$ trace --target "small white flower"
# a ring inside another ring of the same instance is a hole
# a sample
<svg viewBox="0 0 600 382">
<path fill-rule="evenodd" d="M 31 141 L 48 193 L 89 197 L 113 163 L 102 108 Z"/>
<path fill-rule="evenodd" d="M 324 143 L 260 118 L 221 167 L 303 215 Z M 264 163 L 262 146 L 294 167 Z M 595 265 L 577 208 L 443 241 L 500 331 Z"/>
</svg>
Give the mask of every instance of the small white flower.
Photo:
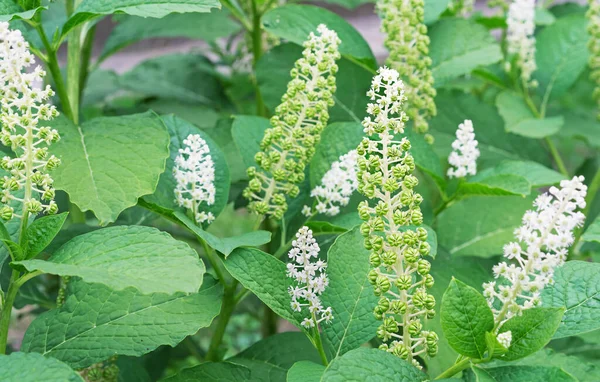
<svg viewBox="0 0 600 382">
<path fill-rule="evenodd" d="M 213 221 L 214 217 L 212 213 L 200 210 L 202 202 L 209 206 L 214 204 L 216 191 L 214 184 L 215 178 L 215 172 L 214 163 L 210 154 L 210 150 L 206 142 L 197 134 L 191 134 L 183 141 L 184 147 L 179 150 L 179 155 L 176 157 L 173 172 L 177 184 L 174 191 L 176 199 L 178 205 L 191 210 L 197 223 L 209 223 Z"/>
<path fill-rule="evenodd" d="M 535 53 L 536 50 L 534 33 L 535 29 L 535 0 L 514 0 L 509 7 L 507 18 L 507 49 L 509 54 L 514 54 L 517 58 L 516 63 L 521 72 L 521 79 L 525 85 L 535 87 L 536 85 L 535 81 L 531 81 L 532 73 L 536 70 Z"/>
<path fill-rule="evenodd" d="M 293 248 L 289 251 L 288 255 L 291 260 L 287 265 L 287 275 L 295 280 L 296 285 L 290 286 L 288 291 L 292 299 L 291 304 L 292 310 L 299 312 L 306 307 L 311 314 L 311 318 L 306 318 L 302 321 L 301 325 L 306 328 L 310 328 L 314 327 L 323 321 L 330 322 L 333 318 L 331 307 L 325 308 L 323 307 L 319 297 L 328 285 L 329 281 L 325 272 L 327 265 L 324 261 L 318 259 L 320 249 L 317 242 L 314 238 L 311 230 L 306 227 L 302 227 L 296 234 L 296 239 L 292 243 Z"/>
<path fill-rule="evenodd" d="M 500 344 L 505 348 L 507 349 L 509 348 L 512 341 L 512 335 L 511 331 L 509 331 L 498 334 L 497 339 Z"/>
<path fill-rule="evenodd" d="M 461 124 L 460 124 L 456 132 L 456 139 L 452 144 L 453 150 L 449 156 L 448 161 L 451 166 L 448 170 L 447 175 L 451 178 L 462 178 L 468 175 L 475 175 L 477 171 L 477 167 L 476 162 L 480 154 L 480 152 L 477 147 L 479 142 L 476 140 L 472 121 L 466 120 Z"/>
<path fill-rule="evenodd" d="M 584 224 L 585 215 L 576 210 L 585 208 L 585 199 L 587 188 L 583 183 L 583 176 L 561 181 L 560 188 L 551 187 L 548 194 L 540 195 L 534 203 L 536 211 L 528 211 L 523 215 L 522 226 L 514 230 L 518 241 L 504 245 L 504 257 L 517 263 L 508 265 L 504 261 L 493 267 L 494 277 L 501 281 L 484 284 L 484 293 L 493 312 L 498 327 L 515 315 L 520 314 L 522 310 L 537 306 L 541 303 L 540 292 L 548 284 L 553 282 L 554 270 L 566 261 L 567 251 L 574 241 L 573 231 Z"/>
</svg>

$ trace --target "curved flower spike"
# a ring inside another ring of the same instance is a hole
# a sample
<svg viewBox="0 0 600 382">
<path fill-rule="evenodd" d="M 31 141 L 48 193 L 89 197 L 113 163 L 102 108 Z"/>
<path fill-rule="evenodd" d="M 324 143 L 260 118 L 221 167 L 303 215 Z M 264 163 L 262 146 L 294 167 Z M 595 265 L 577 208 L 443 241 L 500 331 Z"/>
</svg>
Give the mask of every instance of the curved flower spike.
<svg viewBox="0 0 600 382">
<path fill-rule="evenodd" d="M 520 72 L 521 79 L 524 87 L 537 87 L 537 81 L 531 79 L 533 73 L 536 69 L 535 52 L 536 52 L 534 31 L 535 33 L 535 0 L 514 0 L 509 6 L 507 18 L 507 47 L 508 53 L 516 57 L 516 64 Z"/>
</svg>

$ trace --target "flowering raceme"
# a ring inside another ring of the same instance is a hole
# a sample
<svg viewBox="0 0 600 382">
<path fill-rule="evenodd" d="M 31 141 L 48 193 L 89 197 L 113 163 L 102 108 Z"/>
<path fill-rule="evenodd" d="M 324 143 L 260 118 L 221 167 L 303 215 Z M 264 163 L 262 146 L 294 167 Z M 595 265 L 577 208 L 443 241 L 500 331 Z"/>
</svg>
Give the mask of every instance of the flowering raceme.
<svg viewBox="0 0 600 382">
<path fill-rule="evenodd" d="M 411 146 L 407 138 L 396 140 L 394 135 L 403 133 L 407 117 L 402 109 L 405 99 L 403 82 L 399 78 L 399 73 L 393 69 L 381 68 L 373 79 L 371 89 L 368 94 L 372 101 L 367 110 L 370 115 L 363 122 L 364 130 L 367 135 L 357 149 L 359 155 L 358 166 L 359 191 L 374 202 L 362 201 L 358 209 L 359 215 L 364 222 L 361 226 L 361 232 L 365 238 L 365 247 L 371 251 L 370 260 L 372 268 L 368 276 L 376 294 L 380 299 L 374 311 L 375 315 L 382 323 L 376 334 L 385 342 L 380 348 L 412 362 L 415 366 L 420 367 L 415 357 L 422 354 L 434 356 L 438 349 L 436 333 L 423 330 L 423 320 L 435 316 L 435 298 L 426 291 L 433 286 L 434 280 L 430 273 L 430 263 L 422 257 L 429 255 L 430 247 L 427 241 L 427 232 L 424 228 L 406 227 L 422 225 L 423 219 L 420 207 L 423 198 L 413 190 L 419 182 L 413 174 L 415 163 L 409 151 Z"/>
<path fill-rule="evenodd" d="M 472 121 L 466 120 L 461 124 L 460 124 L 456 132 L 457 139 L 452 143 L 453 150 L 449 156 L 448 161 L 451 167 L 448 169 L 447 174 L 449 178 L 462 178 L 468 175 L 476 175 L 477 169 L 476 161 L 481 152 L 477 149 L 478 143 L 475 137 Z"/>
<path fill-rule="evenodd" d="M 317 204 L 314 212 L 310 206 L 305 206 L 302 211 L 305 216 L 311 216 L 316 213 L 320 213 L 332 216 L 337 215 L 340 211 L 340 206 L 344 206 L 348 205 L 351 196 L 358 187 L 357 172 L 357 161 L 358 155 L 355 149 L 339 157 L 339 160 L 333 163 L 330 169 L 326 172 L 321 181 L 321 185 L 314 188 L 311 192 L 311 196 L 316 198 Z"/>
<path fill-rule="evenodd" d="M 583 225 L 585 217 L 577 208 L 584 209 L 586 204 L 585 199 L 587 188 L 583 183 L 584 178 L 580 176 L 569 180 L 563 180 L 560 184 L 560 188 L 552 187 L 547 194 L 540 195 L 534 202 L 535 211 L 531 210 L 524 213 L 522 226 L 515 230 L 515 235 L 518 241 L 507 244 L 504 248 L 504 258 L 515 261 L 512 265 L 502 262 L 493 267 L 494 276 L 498 280 L 484 284 L 484 294 L 494 314 L 497 329 L 506 321 L 523 310 L 540 305 L 540 293 L 545 286 L 553 282 L 554 270 L 565 262 L 569 248 L 574 242 L 573 230 Z"/>
<path fill-rule="evenodd" d="M 304 180 L 304 169 L 314 154 L 316 145 L 329 117 L 328 108 L 334 105 L 333 94 L 336 90 L 335 78 L 338 68 L 335 62 L 341 57 L 338 48 L 340 41 L 336 33 L 322 24 L 317 27 L 318 35 L 311 33 L 304 45 L 303 57 L 297 61 L 291 72 L 292 79 L 289 83 L 287 91 L 271 120 L 271 128 L 266 131 L 260 146 L 262 150 L 254 156 L 259 168 L 251 167 L 247 171 L 250 178 L 249 186 L 244 190 L 244 197 L 250 200 L 249 209 L 257 214 L 273 216 L 278 219 L 282 218 L 287 208 L 286 196 L 295 197 L 300 193 L 297 184 Z"/>
<path fill-rule="evenodd" d="M 386 62 L 388 66 L 399 72 L 400 78 L 404 80 L 404 88 L 407 98 L 404 108 L 407 114 L 413 122 L 415 130 L 419 132 L 426 132 L 428 128 L 428 119 L 436 115 L 437 111 L 433 100 L 436 94 L 433 84 L 433 78 L 431 70 L 432 61 L 429 55 L 429 38 L 427 34 L 427 28 L 424 22 L 424 0 L 378 0 L 376 4 L 382 18 L 382 31 L 386 34 L 385 45 L 390 54 Z"/>
<path fill-rule="evenodd" d="M 537 82 L 531 79 L 532 73 L 536 70 L 535 53 L 536 50 L 534 33 L 535 29 L 535 0 L 514 0 L 509 7 L 507 18 L 507 47 L 508 53 L 516 56 L 516 64 L 520 72 L 521 79 L 524 87 L 537 87 Z"/>
<path fill-rule="evenodd" d="M 588 32 L 590 36 L 588 44 L 588 48 L 590 52 L 589 64 L 591 72 L 590 78 L 597 84 L 593 94 L 595 100 L 600 104 L 600 0 L 589 0 L 589 8 L 586 14 L 588 21 Z M 600 120 L 600 111 L 598 117 Z"/>
<path fill-rule="evenodd" d="M 303 320 L 301 324 L 306 328 L 313 328 L 323 321 L 330 322 L 333 318 L 331 307 L 324 308 L 319 297 L 328 285 L 329 281 L 325 272 L 327 266 L 326 262 L 318 259 L 320 249 L 315 239 L 311 230 L 306 227 L 302 227 L 296 234 L 296 239 L 292 244 L 293 247 L 288 254 L 292 262 L 287 264 L 287 275 L 295 280 L 296 286 L 289 286 L 289 293 L 292 299 L 291 306 L 294 311 L 301 312 L 303 308 L 307 307 L 311 316 Z"/>
<path fill-rule="evenodd" d="M 210 223 L 215 219 L 211 212 L 207 212 L 200 210 L 202 202 L 209 206 L 214 204 L 216 191 L 214 186 L 215 174 L 214 163 L 210 154 L 210 150 L 205 140 L 198 134 L 190 134 L 183 142 L 185 148 L 179 149 L 179 154 L 176 158 L 173 173 L 177 183 L 174 191 L 177 204 L 192 211 L 194 218 L 197 223 Z"/>
<path fill-rule="evenodd" d="M 49 121 L 58 115 L 56 108 L 47 102 L 54 94 L 50 86 L 40 89 L 33 88 L 35 84 L 42 83 L 45 73 L 39 65 L 31 73 L 26 73 L 27 69 L 34 64 L 34 58 L 29 49 L 29 45 L 18 30 L 10 30 L 8 22 L 0 22 L 0 91 L 1 103 L 0 120 L 2 124 L 1 140 L 3 144 L 10 147 L 17 154 L 17 158 L 5 157 L 0 161 L 0 167 L 9 173 L 0 180 L 3 206 L 0 210 L 0 215 L 5 221 L 15 216 L 26 220 L 30 214 L 47 213 L 57 213 L 58 207 L 54 201 L 55 191 L 53 187 L 53 181 L 48 172 L 60 165 L 60 160 L 53 155 L 49 155 L 48 146 L 60 139 L 57 131 L 48 127 L 39 126 L 40 121 Z M 23 204 L 22 215 L 17 214 L 9 204 L 13 199 Z M 24 193 L 22 198 L 14 194 L 21 189 Z"/>
</svg>

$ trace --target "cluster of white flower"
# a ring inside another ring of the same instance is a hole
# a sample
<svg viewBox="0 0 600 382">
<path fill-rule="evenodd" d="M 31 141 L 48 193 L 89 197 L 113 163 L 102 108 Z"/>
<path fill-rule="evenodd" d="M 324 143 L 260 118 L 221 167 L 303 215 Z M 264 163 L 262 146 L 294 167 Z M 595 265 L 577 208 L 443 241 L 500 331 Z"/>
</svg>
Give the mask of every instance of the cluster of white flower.
<svg viewBox="0 0 600 382">
<path fill-rule="evenodd" d="M 317 204 L 314 212 L 310 206 L 304 206 L 302 211 L 305 216 L 311 216 L 316 213 L 320 213 L 332 216 L 337 215 L 340 211 L 340 206 L 344 206 L 348 205 L 351 196 L 358 187 L 357 172 L 357 163 L 358 155 L 356 149 L 351 151 L 339 157 L 339 160 L 334 162 L 331 167 L 324 175 L 319 186 L 315 187 L 311 192 L 311 197 L 317 198 Z"/>
<path fill-rule="evenodd" d="M 27 70 L 35 61 L 29 50 L 29 45 L 18 30 L 10 30 L 8 22 L 0 22 L 0 95 L 1 101 L 0 120 L 2 127 L 0 138 L 3 144 L 12 148 L 18 156 L 14 158 L 7 156 L 0 160 L 0 167 L 10 174 L 0 179 L 0 186 L 2 190 L 1 201 L 4 205 L 0 210 L 0 216 L 7 221 L 14 216 L 19 218 L 42 212 L 49 213 L 57 213 L 58 207 L 54 201 L 55 191 L 53 187 L 53 180 L 47 173 L 60 164 L 60 160 L 53 155 L 49 156 L 48 146 L 60 139 L 57 131 L 48 127 L 38 127 L 39 121 L 49 121 L 58 115 L 56 108 L 46 102 L 55 94 L 49 86 L 41 90 L 34 86 L 41 84 L 46 73 L 39 66 L 27 74 Z M 23 204 L 23 215 L 16 214 L 13 208 L 7 204 L 14 200 Z M 18 197 L 12 193 L 23 190 L 23 197 Z"/>
<path fill-rule="evenodd" d="M 476 162 L 481 152 L 477 149 L 478 142 L 475 138 L 474 128 L 471 120 L 465 120 L 464 123 L 460 124 L 456 132 L 456 139 L 452 144 L 453 150 L 449 156 L 448 161 L 451 166 L 448 170 L 447 174 L 450 178 L 454 177 L 461 178 L 470 175 L 475 175 L 477 171 L 477 166 Z"/>
<path fill-rule="evenodd" d="M 378 74 L 373 77 L 371 89 L 367 93 L 368 97 L 376 103 L 368 103 L 367 108 L 368 116 L 364 118 L 363 123 L 364 131 L 367 135 L 380 134 L 389 134 L 388 129 L 397 134 L 404 132 L 405 123 L 408 119 L 408 117 L 402 108 L 403 103 L 406 99 L 404 92 L 404 83 L 399 78 L 399 73 L 395 70 L 384 67 L 379 69 Z M 374 115 L 374 119 L 370 118 Z"/>
<path fill-rule="evenodd" d="M 540 292 L 547 284 L 552 283 L 554 270 L 566 260 L 568 249 L 574 240 L 573 230 L 583 225 L 586 215 L 576 210 L 585 208 L 585 199 L 587 188 L 583 183 L 584 178 L 580 176 L 569 180 L 563 180 L 560 184 L 560 188 L 552 187 L 547 194 L 540 195 L 534 202 L 535 211 L 531 210 L 524 214 L 522 226 L 515 230 L 515 235 L 519 242 L 508 243 L 504 248 L 504 256 L 509 260 L 514 260 L 517 264 L 500 263 L 493 268 L 494 275 L 499 282 L 484 283 L 484 294 L 495 316 L 497 328 L 523 310 L 540 305 Z"/>
<path fill-rule="evenodd" d="M 319 297 L 328 285 L 329 281 L 325 272 L 327 266 L 326 262 L 318 259 L 320 249 L 317 242 L 313 237 L 312 231 L 306 227 L 302 227 L 296 234 L 296 239 L 292 244 L 293 247 L 288 254 L 292 262 L 287 264 L 287 275 L 295 280 L 297 285 L 289 287 L 289 293 L 292 297 L 291 306 L 294 311 L 301 312 L 303 307 L 308 307 L 311 317 L 304 319 L 301 324 L 306 328 L 313 328 L 323 321 L 330 322 L 333 318 L 331 307 L 324 308 Z M 311 259 L 317 259 L 314 263 Z"/>
<path fill-rule="evenodd" d="M 206 142 L 197 134 L 190 134 L 183 142 L 185 147 L 179 150 L 179 154 L 175 160 L 175 166 L 173 171 L 177 184 L 174 191 L 176 199 L 178 205 L 191 210 L 197 223 L 209 223 L 213 221 L 214 217 L 212 213 L 200 210 L 200 204 L 204 202 L 209 206 L 215 203 L 215 185 L 214 187 L 215 175 L 214 163 L 210 154 L 210 150 Z"/>
<path fill-rule="evenodd" d="M 500 344 L 501 345 L 505 348 L 507 349 L 509 348 L 512 341 L 512 332 L 510 331 L 506 331 L 508 332 L 504 332 L 497 335 L 497 339 Z"/>
<path fill-rule="evenodd" d="M 532 73 L 536 70 L 535 53 L 536 50 L 534 33 L 535 29 L 535 0 L 514 0 L 509 7 L 507 18 L 507 45 L 508 53 L 516 56 L 516 64 L 520 70 L 520 73 L 523 84 L 528 87 L 535 87 L 537 83 L 531 80 Z"/>
</svg>

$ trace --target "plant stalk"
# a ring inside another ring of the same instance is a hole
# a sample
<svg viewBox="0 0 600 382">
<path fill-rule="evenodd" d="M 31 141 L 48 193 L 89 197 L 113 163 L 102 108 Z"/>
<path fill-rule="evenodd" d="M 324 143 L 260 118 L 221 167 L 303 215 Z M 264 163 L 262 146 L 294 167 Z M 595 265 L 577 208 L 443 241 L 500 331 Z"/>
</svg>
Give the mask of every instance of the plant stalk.
<svg viewBox="0 0 600 382">
<path fill-rule="evenodd" d="M 324 366 L 328 366 L 329 363 L 326 355 L 324 349 L 318 325 L 315 328 L 314 345 L 316 348 L 320 356 Z M 316 318 L 313 313 L 313 319 L 317 319 Z"/>
<path fill-rule="evenodd" d="M 445 371 L 436 377 L 435 380 L 443 379 L 452 377 L 453 376 L 459 372 L 469 367 L 471 362 L 471 358 L 466 358 L 456 363 Z"/>
<path fill-rule="evenodd" d="M 237 281 L 234 281 L 232 286 L 226 287 L 224 293 L 221 309 L 216 328 L 211 340 L 208 351 L 205 357 L 207 361 L 220 361 L 222 357 L 220 356 L 219 351 L 228 324 L 235 307 L 235 300 L 234 296 L 237 285 Z"/>
</svg>

